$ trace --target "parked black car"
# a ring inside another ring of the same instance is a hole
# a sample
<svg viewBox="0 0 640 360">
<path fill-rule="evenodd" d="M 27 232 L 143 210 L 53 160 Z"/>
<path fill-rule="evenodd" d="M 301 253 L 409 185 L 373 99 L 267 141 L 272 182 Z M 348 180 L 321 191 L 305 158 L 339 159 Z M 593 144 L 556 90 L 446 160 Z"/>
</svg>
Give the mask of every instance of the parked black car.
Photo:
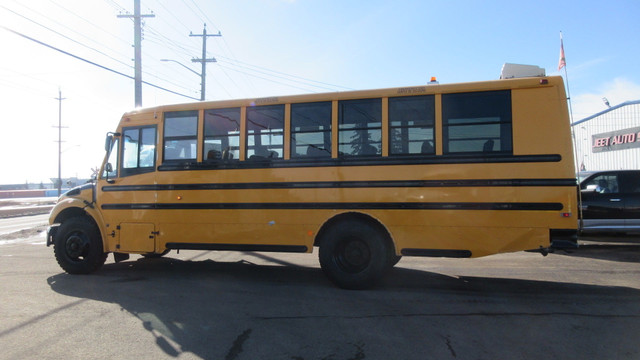
<svg viewBox="0 0 640 360">
<path fill-rule="evenodd" d="M 579 174 L 582 216 L 582 234 L 587 236 L 600 234 L 633 235 L 640 243 L 640 170 L 617 170 L 613 171 L 585 172 Z"/>
</svg>

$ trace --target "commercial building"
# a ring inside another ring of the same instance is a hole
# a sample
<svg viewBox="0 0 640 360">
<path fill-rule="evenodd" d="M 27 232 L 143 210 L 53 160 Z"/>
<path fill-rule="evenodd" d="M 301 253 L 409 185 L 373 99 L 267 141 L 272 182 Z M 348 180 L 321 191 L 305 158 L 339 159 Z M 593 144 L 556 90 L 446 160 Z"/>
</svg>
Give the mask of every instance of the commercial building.
<svg viewBox="0 0 640 360">
<path fill-rule="evenodd" d="M 625 102 L 581 120 L 574 122 L 572 126 L 576 150 L 577 164 L 581 171 L 632 169 L 640 169 L 640 100 Z"/>
</svg>

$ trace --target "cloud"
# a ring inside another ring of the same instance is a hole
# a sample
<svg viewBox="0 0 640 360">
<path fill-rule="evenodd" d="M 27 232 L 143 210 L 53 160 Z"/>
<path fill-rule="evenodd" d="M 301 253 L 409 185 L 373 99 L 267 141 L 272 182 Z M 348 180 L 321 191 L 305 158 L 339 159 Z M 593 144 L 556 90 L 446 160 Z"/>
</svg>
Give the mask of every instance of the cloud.
<svg viewBox="0 0 640 360">
<path fill-rule="evenodd" d="M 640 85 L 624 78 L 615 78 L 614 80 L 605 83 L 593 93 L 585 93 L 572 96 L 573 120 L 577 121 L 590 116 L 607 109 L 607 107 L 602 99 L 606 97 L 612 107 L 627 101 L 640 100 Z"/>
</svg>

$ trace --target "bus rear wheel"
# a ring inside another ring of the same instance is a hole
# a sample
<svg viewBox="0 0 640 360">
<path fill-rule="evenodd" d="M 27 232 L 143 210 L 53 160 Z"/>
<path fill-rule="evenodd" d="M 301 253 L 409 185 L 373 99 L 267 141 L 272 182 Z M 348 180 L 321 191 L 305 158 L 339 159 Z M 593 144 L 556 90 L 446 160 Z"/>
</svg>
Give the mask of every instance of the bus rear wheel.
<svg viewBox="0 0 640 360">
<path fill-rule="evenodd" d="M 107 254 L 103 252 L 101 237 L 98 228 L 90 220 L 83 218 L 71 218 L 61 224 L 56 234 L 54 242 L 54 253 L 57 261 L 63 270 L 71 274 L 85 274 L 93 272 L 103 265 L 107 258 Z"/>
<path fill-rule="evenodd" d="M 365 289 L 373 287 L 383 276 L 391 266 L 390 259 L 391 250 L 390 242 L 383 231 L 368 221 L 359 220 L 343 221 L 333 225 L 325 231 L 320 240 L 319 258 L 321 267 L 326 276 L 338 287 L 346 289 Z"/>
</svg>

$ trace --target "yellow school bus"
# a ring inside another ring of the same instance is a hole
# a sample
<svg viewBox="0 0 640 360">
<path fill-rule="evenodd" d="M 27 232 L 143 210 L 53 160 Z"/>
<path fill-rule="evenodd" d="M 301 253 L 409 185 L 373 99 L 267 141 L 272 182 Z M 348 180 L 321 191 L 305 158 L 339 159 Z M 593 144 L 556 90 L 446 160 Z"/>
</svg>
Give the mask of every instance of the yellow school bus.
<svg viewBox="0 0 640 360">
<path fill-rule="evenodd" d="M 156 258 L 172 250 L 311 252 L 317 246 L 322 270 L 336 286 L 355 289 L 372 287 L 402 256 L 469 258 L 525 250 L 547 251 L 557 244 L 575 244 L 577 228 L 577 192 L 566 97 L 562 77 L 544 76 L 478 82 L 223 101 L 211 101 L 138 109 L 124 114 L 116 130 L 107 136 L 105 160 L 97 180 L 63 194 L 51 214 L 47 245 L 54 245 L 55 258 L 68 273 L 90 273 L 103 265 L 110 252 L 118 262 L 133 254 Z"/>
</svg>

